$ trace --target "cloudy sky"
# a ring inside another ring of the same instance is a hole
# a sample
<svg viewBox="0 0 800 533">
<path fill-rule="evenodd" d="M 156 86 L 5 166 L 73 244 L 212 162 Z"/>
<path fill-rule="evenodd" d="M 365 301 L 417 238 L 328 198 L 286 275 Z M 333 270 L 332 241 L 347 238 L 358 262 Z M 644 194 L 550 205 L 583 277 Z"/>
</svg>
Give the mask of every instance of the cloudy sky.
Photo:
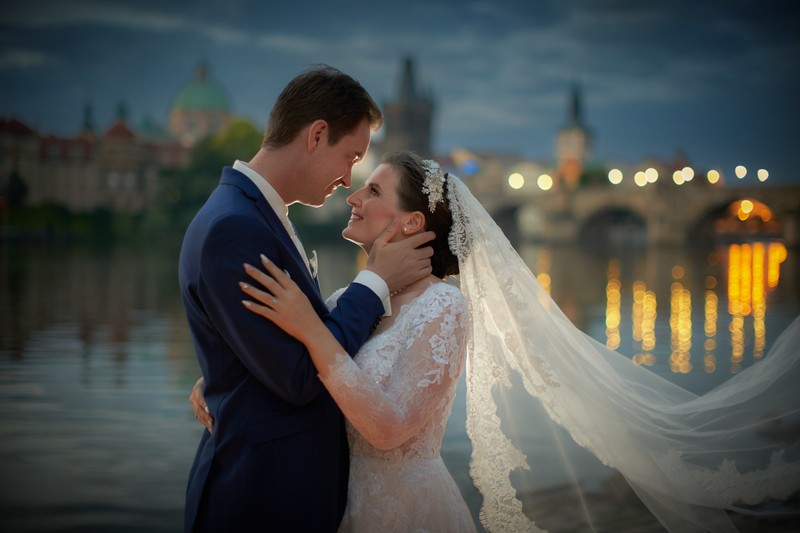
<svg viewBox="0 0 800 533">
<path fill-rule="evenodd" d="M 262 126 L 278 93 L 288 80 L 311 64 L 324 61 L 358 78 L 381 104 L 396 95 L 401 62 L 406 55 L 415 58 L 418 82 L 435 97 L 434 148 L 441 153 L 456 147 L 514 153 L 544 161 L 553 159 L 554 134 L 565 122 L 569 87 L 576 81 L 583 87 L 585 118 L 595 137 L 595 159 L 637 164 L 649 158 L 672 159 L 679 152 L 700 169 L 719 168 L 731 183 L 754 182 L 757 167 L 770 170 L 770 184 L 800 183 L 797 151 L 800 137 L 800 3 L 787 1 L 635 0 L 406 0 L 386 3 L 345 0 L 318 2 L 267 2 L 248 0 L 181 2 L 173 0 L 5 0 L 0 11 L 0 118 L 18 118 L 43 133 L 74 134 L 81 123 L 84 103 L 91 102 L 98 130 L 109 127 L 119 101 L 125 101 L 134 124 L 147 117 L 163 123 L 175 96 L 202 60 L 209 63 L 213 77 L 228 88 L 235 113 Z M 737 163 L 754 170 L 740 182 L 732 174 Z"/>
</svg>

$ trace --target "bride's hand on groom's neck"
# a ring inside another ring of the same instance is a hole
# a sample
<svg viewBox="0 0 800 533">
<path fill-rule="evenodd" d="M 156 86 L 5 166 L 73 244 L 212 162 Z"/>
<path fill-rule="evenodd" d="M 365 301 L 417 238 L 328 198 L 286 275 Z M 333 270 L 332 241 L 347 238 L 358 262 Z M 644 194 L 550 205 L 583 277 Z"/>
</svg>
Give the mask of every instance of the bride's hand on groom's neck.
<svg viewBox="0 0 800 533">
<path fill-rule="evenodd" d="M 390 292 L 401 289 L 431 274 L 432 270 L 430 259 L 433 254 L 432 246 L 422 246 L 435 238 L 435 232 L 427 231 L 412 235 L 402 240 L 391 242 L 399 230 L 400 223 L 398 219 L 393 219 L 372 245 L 367 261 L 367 269 L 380 276 L 388 285 Z"/>
</svg>

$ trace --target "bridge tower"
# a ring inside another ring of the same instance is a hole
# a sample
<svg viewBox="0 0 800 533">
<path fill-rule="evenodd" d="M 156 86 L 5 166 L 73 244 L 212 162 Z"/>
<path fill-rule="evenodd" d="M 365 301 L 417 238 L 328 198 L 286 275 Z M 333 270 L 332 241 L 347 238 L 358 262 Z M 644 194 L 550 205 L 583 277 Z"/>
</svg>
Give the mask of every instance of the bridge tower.
<svg viewBox="0 0 800 533">
<path fill-rule="evenodd" d="M 570 92 L 567 123 L 558 133 L 556 139 L 556 155 L 557 173 L 561 187 L 570 190 L 575 189 L 578 185 L 584 166 L 590 155 L 591 139 L 591 134 L 583 119 L 581 88 L 578 84 L 574 83 Z"/>
<path fill-rule="evenodd" d="M 401 69 L 400 82 L 398 95 L 396 101 L 384 103 L 383 109 L 385 118 L 385 135 L 381 149 L 386 152 L 405 149 L 411 149 L 424 158 L 432 158 L 431 135 L 432 116 L 434 107 L 433 98 L 419 90 L 416 84 L 413 58 L 404 59 Z"/>
</svg>

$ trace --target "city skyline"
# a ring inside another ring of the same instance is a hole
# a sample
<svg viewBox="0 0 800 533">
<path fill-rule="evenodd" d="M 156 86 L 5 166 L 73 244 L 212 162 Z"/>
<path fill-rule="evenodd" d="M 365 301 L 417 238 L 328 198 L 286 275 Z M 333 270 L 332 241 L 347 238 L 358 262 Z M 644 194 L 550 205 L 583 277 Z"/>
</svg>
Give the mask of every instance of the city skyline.
<svg viewBox="0 0 800 533">
<path fill-rule="evenodd" d="M 518 154 L 534 160 L 553 160 L 555 132 L 566 124 L 570 89 L 575 82 L 582 86 L 585 120 L 595 137 L 593 160 L 634 164 L 653 158 L 667 161 L 682 153 L 698 169 L 720 168 L 729 184 L 737 184 L 732 169 L 741 163 L 751 170 L 743 182 L 755 182 L 755 170 L 765 167 L 770 173 L 769 184 L 800 184 L 793 148 L 800 142 L 797 59 L 800 40 L 791 30 L 800 19 L 796 6 L 755 6 L 733 1 L 720 10 L 707 2 L 674 2 L 667 6 L 625 0 L 563 3 L 412 1 L 401 6 L 383 6 L 354 1 L 305 8 L 234 1 L 221 8 L 212 2 L 200 2 L 188 9 L 175 2 L 142 2 L 46 1 L 10 2 L 0 15 L 0 117 L 19 119 L 44 134 L 72 135 L 81 127 L 84 105 L 91 104 L 98 131 L 111 125 L 118 103 L 125 102 L 134 126 L 148 118 L 164 125 L 173 100 L 201 62 L 208 63 L 212 77 L 229 90 L 233 113 L 263 127 L 273 101 L 287 80 L 313 63 L 329 63 L 357 77 L 382 105 L 396 97 L 403 59 L 414 58 L 418 85 L 435 100 L 433 141 L 435 153 L 445 153 L 455 148 Z"/>
</svg>

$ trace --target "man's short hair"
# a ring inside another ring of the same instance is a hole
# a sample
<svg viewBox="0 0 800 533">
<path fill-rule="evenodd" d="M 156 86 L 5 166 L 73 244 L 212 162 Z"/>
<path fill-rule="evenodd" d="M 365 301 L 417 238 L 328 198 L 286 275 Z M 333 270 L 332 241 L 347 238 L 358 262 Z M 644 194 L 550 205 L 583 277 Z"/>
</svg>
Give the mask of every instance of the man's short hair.
<svg viewBox="0 0 800 533">
<path fill-rule="evenodd" d="M 379 129 L 383 122 L 383 116 L 378 106 L 360 83 L 350 76 L 328 65 L 318 65 L 292 79 L 279 96 L 271 112 L 262 145 L 266 147 L 277 148 L 290 143 L 303 128 L 318 119 L 326 120 L 329 128 L 329 144 L 335 144 L 344 136 L 352 132 L 366 118 L 372 131 Z"/>
</svg>

